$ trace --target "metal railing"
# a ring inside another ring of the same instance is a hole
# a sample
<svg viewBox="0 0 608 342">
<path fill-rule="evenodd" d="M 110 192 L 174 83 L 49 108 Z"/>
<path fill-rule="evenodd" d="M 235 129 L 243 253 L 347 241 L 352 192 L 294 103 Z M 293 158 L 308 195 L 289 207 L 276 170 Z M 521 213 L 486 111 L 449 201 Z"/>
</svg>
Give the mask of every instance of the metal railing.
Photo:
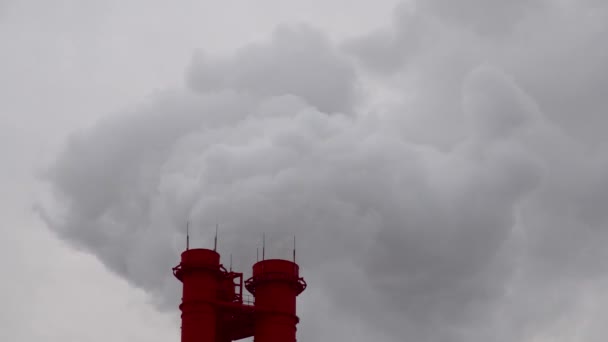
<svg viewBox="0 0 608 342">
<path fill-rule="evenodd" d="M 246 305 L 250 305 L 253 306 L 255 302 L 255 298 L 252 295 L 246 294 L 242 296 L 242 303 Z"/>
</svg>

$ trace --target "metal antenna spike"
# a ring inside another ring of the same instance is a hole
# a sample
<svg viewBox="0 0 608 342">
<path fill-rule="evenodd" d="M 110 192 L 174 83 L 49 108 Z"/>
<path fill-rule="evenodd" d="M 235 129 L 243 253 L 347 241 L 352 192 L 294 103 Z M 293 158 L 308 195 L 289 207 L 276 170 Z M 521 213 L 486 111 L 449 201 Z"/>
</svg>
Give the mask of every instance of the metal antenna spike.
<svg viewBox="0 0 608 342">
<path fill-rule="evenodd" d="M 265 260 L 265 233 L 263 233 L 263 239 L 262 254 L 262 260 Z"/>
<path fill-rule="evenodd" d="M 232 254 L 230 254 L 230 264 L 229 271 L 232 272 Z"/>
<path fill-rule="evenodd" d="M 259 247 L 256 247 L 256 262 L 259 262 Z"/>
<path fill-rule="evenodd" d="M 216 224 L 216 229 L 214 241 L 214 251 L 217 251 L 218 232 L 219 224 Z"/>
<path fill-rule="evenodd" d="M 296 237 L 294 234 L 293 241 L 293 261 L 295 264 L 296 260 Z"/>
<path fill-rule="evenodd" d="M 187 220 L 187 224 L 186 241 L 186 250 L 189 250 L 189 220 Z"/>
</svg>

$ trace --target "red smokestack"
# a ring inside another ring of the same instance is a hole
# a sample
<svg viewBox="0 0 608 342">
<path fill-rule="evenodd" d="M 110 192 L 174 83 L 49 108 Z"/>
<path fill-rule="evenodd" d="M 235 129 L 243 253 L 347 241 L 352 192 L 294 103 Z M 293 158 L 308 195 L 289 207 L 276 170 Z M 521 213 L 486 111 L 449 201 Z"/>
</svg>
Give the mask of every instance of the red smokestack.
<svg viewBox="0 0 608 342">
<path fill-rule="evenodd" d="M 303 279 L 299 277 L 299 266 L 292 261 L 274 259 L 261 261 L 253 265 L 253 276 L 246 283 L 246 289 L 255 296 L 256 320 L 254 336 L 256 342 L 296 342 L 296 326 L 299 320 L 296 314 L 296 297 L 307 287 Z"/>
<path fill-rule="evenodd" d="M 205 341 L 216 342 L 216 329 L 215 329 L 217 317 L 216 302 L 217 298 L 220 266 L 220 255 L 214 251 L 205 249 L 193 249 L 184 251 L 181 255 L 181 264 L 174 269 L 174 274 L 183 284 L 183 292 L 182 303 L 179 308 L 182 312 L 182 322 L 181 341 L 186 342 Z"/>
<path fill-rule="evenodd" d="M 180 264 L 173 269 L 174 274 L 183 284 L 183 294 L 181 307 L 182 315 L 182 325 L 181 342 L 230 342 L 253 336 L 256 342 L 296 342 L 296 326 L 299 320 L 296 314 L 296 298 L 306 287 L 305 281 L 299 277 L 299 267 L 295 262 L 276 259 L 259 261 L 253 267 L 253 276 L 245 282 L 245 287 L 255 296 L 255 304 L 244 303 L 242 294 L 243 282 L 242 273 L 228 271 L 219 263 L 220 257 L 216 251 L 205 249 L 190 249 L 182 253 Z"/>
</svg>

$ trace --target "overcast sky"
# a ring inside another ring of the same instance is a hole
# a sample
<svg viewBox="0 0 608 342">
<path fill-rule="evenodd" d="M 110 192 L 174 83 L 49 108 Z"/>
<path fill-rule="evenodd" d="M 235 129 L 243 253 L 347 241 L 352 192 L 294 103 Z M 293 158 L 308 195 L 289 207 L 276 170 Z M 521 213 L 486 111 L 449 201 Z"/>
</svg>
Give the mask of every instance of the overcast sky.
<svg viewBox="0 0 608 342">
<path fill-rule="evenodd" d="M 248 275 L 262 232 L 266 232 L 269 257 L 289 257 L 292 235 L 298 237 L 298 259 L 309 287 L 299 298 L 299 340 L 463 342 L 600 342 L 608 337 L 604 321 L 608 311 L 608 137 L 608 4 L 600 0 L 478 0 L 374 1 L 344 0 L 288 2 L 275 0 L 206 2 L 192 1 L 0 0 L 0 182 L 1 226 L 0 339 L 10 341 L 179 341 L 179 282 L 170 275 L 183 246 L 186 219 L 194 223 L 193 244 L 210 248 L 215 224 L 220 223 L 220 253 L 233 255 L 235 267 Z"/>
</svg>

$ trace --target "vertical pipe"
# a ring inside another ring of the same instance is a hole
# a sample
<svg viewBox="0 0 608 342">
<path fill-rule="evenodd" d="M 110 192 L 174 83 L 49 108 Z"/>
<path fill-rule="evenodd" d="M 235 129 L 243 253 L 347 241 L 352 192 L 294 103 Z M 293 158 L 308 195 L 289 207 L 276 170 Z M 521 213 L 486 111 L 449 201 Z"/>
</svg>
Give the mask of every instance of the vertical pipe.
<svg viewBox="0 0 608 342">
<path fill-rule="evenodd" d="M 299 278 L 299 272 L 297 264 L 288 260 L 268 259 L 256 263 L 253 267 L 253 276 L 246 283 L 246 287 L 255 297 L 256 321 L 254 332 L 255 342 L 296 342 L 296 326 L 299 320 L 296 314 L 296 297 L 304 290 L 305 286 L 303 279 Z"/>
<path fill-rule="evenodd" d="M 182 321 L 181 342 L 216 342 L 216 333 L 217 315 L 215 304 L 219 287 L 220 256 L 217 252 L 206 249 L 191 249 L 182 253 L 180 265 L 174 269 L 175 276 L 183 283 L 183 292 L 182 303 L 179 308 L 182 312 Z"/>
</svg>

